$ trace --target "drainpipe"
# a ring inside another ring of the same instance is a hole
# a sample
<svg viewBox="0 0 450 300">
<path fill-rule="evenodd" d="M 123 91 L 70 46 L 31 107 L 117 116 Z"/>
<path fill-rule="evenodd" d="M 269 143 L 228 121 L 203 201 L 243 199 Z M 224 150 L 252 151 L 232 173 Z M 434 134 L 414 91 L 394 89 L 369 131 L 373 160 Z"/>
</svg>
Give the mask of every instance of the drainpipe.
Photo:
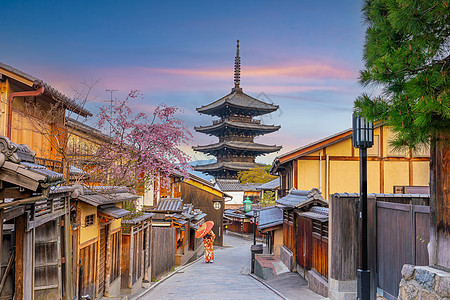
<svg viewBox="0 0 450 300">
<path fill-rule="evenodd" d="M 12 104 L 15 97 L 23 97 L 32 96 L 36 97 L 42 95 L 44 92 L 44 87 L 40 87 L 40 88 L 34 91 L 20 92 L 15 92 L 10 94 L 8 98 L 8 119 L 7 132 L 7 136 L 10 140 L 11 138 L 12 116 Z"/>
</svg>

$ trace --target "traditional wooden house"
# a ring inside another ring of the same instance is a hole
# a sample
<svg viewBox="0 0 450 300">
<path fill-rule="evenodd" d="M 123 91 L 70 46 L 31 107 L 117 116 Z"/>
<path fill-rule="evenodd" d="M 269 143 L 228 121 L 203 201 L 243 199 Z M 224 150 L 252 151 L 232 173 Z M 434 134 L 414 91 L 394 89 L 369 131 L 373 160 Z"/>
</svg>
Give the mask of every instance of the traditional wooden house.
<svg viewBox="0 0 450 300">
<path fill-rule="evenodd" d="M 62 173 L 63 169 L 62 155 L 60 151 L 67 142 L 67 131 L 65 125 L 66 115 L 72 113 L 82 117 L 91 116 L 92 114 L 74 101 L 68 97 L 59 92 L 48 84 L 30 75 L 0 62 L 0 109 L 6 113 L 4 118 L 0 118 L 0 134 L 8 137 L 17 143 L 30 145 L 36 153 L 36 161 L 45 166 Z"/>
<path fill-rule="evenodd" d="M 4 136 L 0 136 L 0 235 L 0 261 L 3 267 L 1 272 L 0 291 L 1 297 L 5 299 L 48 299 L 73 298 L 70 244 L 69 222 L 69 197 L 71 190 L 66 188 L 53 188 L 63 181 L 63 175 L 49 170 L 35 162 L 35 154 L 27 145 L 17 145 Z"/>
<path fill-rule="evenodd" d="M 290 189 L 309 190 L 317 187 L 323 194 L 325 199 L 328 199 L 330 194 L 346 192 L 359 192 L 359 150 L 352 146 L 352 130 L 350 129 L 278 156 L 274 161 L 271 168 L 271 173 L 281 175 L 281 190 L 285 195 Z M 393 193 L 396 186 L 428 186 L 429 178 L 429 151 L 425 148 L 418 152 L 408 151 L 395 151 L 389 143 L 395 135 L 389 127 L 381 125 L 374 129 L 374 145 L 367 150 L 368 156 L 367 168 L 368 172 L 367 185 L 368 193 Z"/>
<path fill-rule="evenodd" d="M 181 265 L 198 257 L 199 253 L 199 249 L 202 244 L 202 240 L 195 238 L 195 232 L 205 220 L 206 214 L 199 209 L 194 208 L 193 204 L 183 204 L 183 200 L 179 198 L 161 198 L 156 208 L 152 210 L 153 215 L 153 251 L 154 255 L 152 259 L 152 279 L 156 279 L 176 265 Z"/>
<path fill-rule="evenodd" d="M 253 226 L 252 219 L 250 216 L 246 215 L 244 210 L 242 206 L 241 208 L 235 209 L 226 209 L 224 212 L 224 217 L 227 221 L 226 229 L 233 232 L 242 233 L 253 233 Z"/>
<path fill-rule="evenodd" d="M 278 106 L 264 102 L 245 94 L 240 86 L 240 69 L 239 42 L 238 40 L 234 72 L 235 76 L 234 81 L 235 85 L 232 89 L 231 93 L 207 105 L 197 108 L 198 113 L 219 117 L 221 119 L 213 121 L 213 125 L 195 127 L 196 131 L 210 135 L 217 136 L 219 139 L 218 143 L 208 145 L 192 147 L 194 150 L 212 155 L 217 157 L 217 162 L 211 164 L 194 166 L 195 170 L 207 173 L 213 176 L 217 179 L 221 178 L 226 179 L 237 178 L 238 172 L 247 170 L 262 165 L 255 163 L 255 157 L 280 150 L 282 146 L 258 144 L 254 142 L 254 137 L 277 131 L 281 126 L 267 125 L 263 125 L 260 120 L 253 119 L 253 117 L 267 114 L 277 110 Z"/>
<path fill-rule="evenodd" d="M 261 191 L 257 188 L 262 184 L 258 183 L 249 183 L 241 184 L 238 179 L 217 179 L 216 182 L 215 187 L 221 191 L 228 194 L 233 198 L 225 203 L 225 209 L 237 209 L 243 205 L 243 201 L 248 197 L 254 204 L 259 203 Z"/>
<path fill-rule="evenodd" d="M 290 270 L 295 270 L 307 280 L 310 288 L 316 292 L 326 296 L 328 292 L 328 202 L 321 195 L 318 189 L 313 189 L 309 191 L 298 190 L 292 189 L 289 194 L 276 201 L 278 207 L 283 210 L 283 245 L 280 249 L 280 255 L 281 259 Z"/>
<path fill-rule="evenodd" d="M 271 206 L 260 209 L 259 219 L 257 227 L 258 231 L 262 234 L 266 236 L 266 246 L 269 254 L 280 255 L 280 249 L 283 245 L 283 210 L 276 206 Z"/>
<path fill-rule="evenodd" d="M 77 185 L 72 195 L 71 206 L 71 215 L 73 246 L 73 257 L 76 268 L 74 269 L 75 283 L 77 290 L 81 287 L 82 295 L 89 294 L 92 299 L 108 296 L 119 295 L 121 287 L 121 261 L 123 256 L 122 241 L 122 218 L 131 212 L 123 208 L 124 202 L 135 200 L 137 196 L 128 192 L 127 188 L 117 187 L 98 187 L 94 190 Z M 82 271 L 82 282 L 78 281 L 81 267 Z"/>
<path fill-rule="evenodd" d="M 223 214 L 225 207 L 225 199 L 231 199 L 232 196 L 222 191 L 209 182 L 193 174 L 189 174 L 189 178 L 184 178 L 182 174 L 176 171 L 171 177 L 171 181 L 168 188 L 161 189 L 159 192 L 161 199 L 168 198 L 178 198 L 182 199 L 184 204 L 192 204 L 195 209 L 199 209 L 206 214 L 205 220 L 214 222 L 213 230 L 216 235 L 215 245 L 223 246 Z M 149 198 L 144 196 L 144 207 L 151 207 L 159 204 Z"/>
</svg>

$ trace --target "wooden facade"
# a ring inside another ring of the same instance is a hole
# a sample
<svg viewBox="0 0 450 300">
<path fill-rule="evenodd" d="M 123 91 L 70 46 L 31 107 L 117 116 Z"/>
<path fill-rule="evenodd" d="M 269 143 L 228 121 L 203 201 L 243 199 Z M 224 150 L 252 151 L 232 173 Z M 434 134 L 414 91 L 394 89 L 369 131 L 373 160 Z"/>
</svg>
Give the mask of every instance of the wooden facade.
<svg viewBox="0 0 450 300">
<path fill-rule="evenodd" d="M 152 214 L 144 214 L 144 215 L 130 219 L 122 220 L 122 232 L 121 236 L 122 240 L 122 248 L 121 253 L 122 257 L 121 270 L 121 290 L 125 289 L 127 293 L 132 293 L 133 289 L 140 288 L 143 280 L 149 281 L 149 270 L 151 266 L 152 243 L 151 239 L 152 221 Z"/>
<path fill-rule="evenodd" d="M 426 241 L 429 239 L 430 227 L 429 195 L 406 194 L 402 195 L 382 194 L 368 194 L 368 251 L 371 286 L 371 297 L 375 297 L 377 292 L 387 299 L 396 299 L 398 295 L 399 285 L 401 277 L 401 270 L 404 264 L 421 265 L 428 265 L 428 254 Z M 330 284 L 330 298 L 339 298 L 343 292 L 352 294 L 356 297 L 356 289 L 348 289 L 349 283 L 354 282 L 356 288 L 359 246 L 359 223 L 358 212 L 359 194 L 342 193 L 333 195 L 331 199 L 330 228 L 330 260 L 329 280 L 333 283 Z"/>
<path fill-rule="evenodd" d="M 176 232 L 175 228 L 167 227 L 153 227 L 151 241 L 152 239 L 151 272 L 151 279 L 154 280 L 158 279 L 161 276 L 171 270 L 171 268 L 175 266 L 175 250 Z"/>
<path fill-rule="evenodd" d="M 281 176 L 281 189 L 284 193 L 293 188 L 301 190 L 309 190 L 317 187 L 322 193 L 324 198 L 329 199 L 330 194 L 346 192 L 359 192 L 359 150 L 353 147 L 351 139 L 352 131 L 347 130 L 279 156 L 273 162 L 271 172 Z M 374 129 L 374 146 L 368 149 L 367 167 L 368 171 L 368 193 L 393 193 L 396 186 L 428 186 L 430 174 L 429 169 L 430 154 L 428 148 L 425 147 L 421 150 L 416 152 L 410 151 L 396 151 L 390 146 L 390 142 L 395 136 L 388 126 L 379 126 Z"/>
</svg>

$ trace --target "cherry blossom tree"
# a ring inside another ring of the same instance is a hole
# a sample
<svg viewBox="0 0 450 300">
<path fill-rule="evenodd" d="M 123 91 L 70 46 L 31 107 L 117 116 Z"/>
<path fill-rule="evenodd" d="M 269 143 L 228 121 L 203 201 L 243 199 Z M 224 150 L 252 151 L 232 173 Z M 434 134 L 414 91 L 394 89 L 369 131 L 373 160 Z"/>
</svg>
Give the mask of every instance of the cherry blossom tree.
<svg viewBox="0 0 450 300">
<path fill-rule="evenodd" d="M 112 115 L 109 106 L 101 107 L 99 114 L 99 127 L 106 132 L 110 130 L 111 134 L 109 142 L 102 144 L 96 154 L 99 159 L 92 173 L 97 177 L 97 181 L 103 184 L 118 186 L 126 186 L 138 191 L 142 189 L 146 183 L 161 182 L 162 187 L 168 185 L 170 175 L 177 171 L 188 177 L 189 163 L 189 156 L 180 149 L 183 144 L 187 144 L 193 136 L 184 122 L 176 118 L 175 114 L 181 110 L 177 107 L 161 104 L 155 108 L 153 114 L 147 114 L 143 112 L 134 112 L 130 106 L 130 102 L 139 100 L 142 96 L 139 91 L 135 90 L 130 92 L 126 99 L 117 104 L 113 109 Z"/>
</svg>

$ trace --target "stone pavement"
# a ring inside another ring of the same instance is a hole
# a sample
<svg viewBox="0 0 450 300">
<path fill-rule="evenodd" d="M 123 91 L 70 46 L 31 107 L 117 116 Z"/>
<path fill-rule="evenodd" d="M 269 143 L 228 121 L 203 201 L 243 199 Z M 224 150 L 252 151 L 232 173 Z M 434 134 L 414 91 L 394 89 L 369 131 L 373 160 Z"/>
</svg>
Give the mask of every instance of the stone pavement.
<svg viewBox="0 0 450 300">
<path fill-rule="evenodd" d="M 260 282 L 248 276 L 250 264 L 250 246 L 253 242 L 225 234 L 224 239 L 224 247 L 215 247 L 215 261 L 211 264 L 206 264 L 203 259 L 196 262 L 190 266 L 179 271 L 156 286 L 137 299 L 212 299 L 216 300 L 225 299 L 284 299 Z M 296 296 L 289 299 L 310 299 L 311 294 L 319 297 L 313 299 L 321 299 L 321 297 L 308 290 L 303 293 L 299 289 L 300 293 L 288 293 Z"/>
</svg>

